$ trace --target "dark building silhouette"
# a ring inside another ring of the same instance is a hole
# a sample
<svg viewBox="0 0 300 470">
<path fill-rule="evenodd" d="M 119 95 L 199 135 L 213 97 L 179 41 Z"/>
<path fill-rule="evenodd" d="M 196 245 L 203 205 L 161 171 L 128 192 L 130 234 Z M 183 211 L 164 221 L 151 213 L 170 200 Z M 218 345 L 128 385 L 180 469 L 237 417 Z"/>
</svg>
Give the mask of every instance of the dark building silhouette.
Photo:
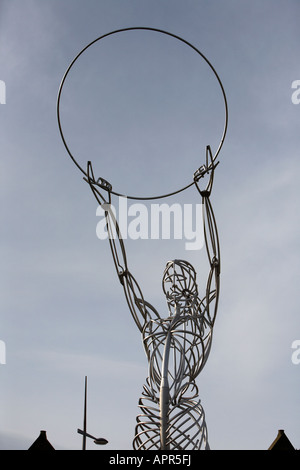
<svg viewBox="0 0 300 470">
<path fill-rule="evenodd" d="M 45 429 L 39 432 L 41 433 L 40 434 L 38 438 L 37 438 L 29 448 L 28 450 L 39 450 L 37 451 L 43 450 L 41 451 L 48 450 L 55 450 L 54 448 L 48 440 L 47 437 Z"/>
<path fill-rule="evenodd" d="M 269 450 L 273 450 L 294 451 L 296 450 L 286 435 L 283 429 L 279 429 L 277 436 L 268 449 Z M 41 430 L 39 436 L 27 450 L 55 450 L 51 443 L 47 440 L 46 430 Z"/>
<path fill-rule="evenodd" d="M 295 449 L 286 435 L 283 429 L 279 429 L 278 432 L 277 436 L 268 449 L 269 450 L 295 450 Z"/>
</svg>

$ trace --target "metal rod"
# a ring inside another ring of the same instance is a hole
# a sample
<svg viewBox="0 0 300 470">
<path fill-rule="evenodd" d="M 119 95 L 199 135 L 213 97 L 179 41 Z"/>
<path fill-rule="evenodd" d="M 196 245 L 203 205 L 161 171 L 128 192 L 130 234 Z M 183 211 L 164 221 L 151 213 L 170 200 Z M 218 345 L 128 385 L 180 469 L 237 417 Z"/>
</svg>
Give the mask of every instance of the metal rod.
<svg viewBox="0 0 300 470">
<path fill-rule="evenodd" d="M 82 435 L 90 438 L 94 440 L 98 439 L 97 438 L 88 433 L 83 431 L 84 430 L 77 429 L 77 432 Z"/>
<path fill-rule="evenodd" d="M 87 376 L 85 376 L 85 386 L 84 405 L 84 410 L 83 429 L 83 435 L 82 450 L 86 450 L 86 440 L 87 432 L 86 434 L 87 422 Z"/>
</svg>

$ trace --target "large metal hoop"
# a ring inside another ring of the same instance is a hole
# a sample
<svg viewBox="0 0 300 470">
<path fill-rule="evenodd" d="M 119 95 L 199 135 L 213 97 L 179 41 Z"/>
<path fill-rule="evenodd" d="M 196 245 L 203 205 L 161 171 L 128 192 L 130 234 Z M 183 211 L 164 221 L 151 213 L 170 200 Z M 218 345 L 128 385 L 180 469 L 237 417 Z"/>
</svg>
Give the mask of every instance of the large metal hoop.
<svg viewBox="0 0 300 470">
<path fill-rule="evenodd" d="M 65 147 L 72 160 L 78 168 L 85 176 L 86 179 L 88 177 L 87 173 L 79 164 L 71 152 L 63 133 L 60 116 L 60 103 L 63 87 L 70 70 L 78 59 L 86 50 L 97 42 L 108 36 L 118 33 L 135 30 L 147 30 L 156 32 L 170 36 L 182 42 L 190 47 L 201 56 L 213 72 L 220 86 L 224 100 L 225 112 L 225 120 L 223 132 L 220 142 L 215 154 L 212 159 L 212 163 L 216 160 L 224 142 L 227 130 L 228 122 L 228 109 L 227 100 L 224 88 L 220 79 L 215 69 L 206 57 L 194 46 L 183 38 L 171 33 L 160 29 L 149 27 L 131 27 L 127 28 L 119 29 L 105 34 L 97 38 L 91 42 L 80 51 L 70 64 L 65 73 L 62 79 L 59 89 L 57 101 L 57 117 L 60 134 Z M 116 196 L 127 197 L 128 199 L 147 200 L 159 199 L 171 196 L 181 192 L 192 186 L 195 182 L 194 179 L 191 183 L 175 191 L 163 195 L 144 197 L 121 194 L 111 189 L 110 192 Z"/>
</svg>

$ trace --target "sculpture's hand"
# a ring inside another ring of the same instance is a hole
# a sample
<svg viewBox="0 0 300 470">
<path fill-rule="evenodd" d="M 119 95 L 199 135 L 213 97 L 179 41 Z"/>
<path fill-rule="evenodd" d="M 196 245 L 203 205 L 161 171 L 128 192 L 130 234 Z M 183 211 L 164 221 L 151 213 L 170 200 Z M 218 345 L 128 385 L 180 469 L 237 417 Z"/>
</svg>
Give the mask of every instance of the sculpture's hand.
<svg viewBox="0 0 300 470">
<path fill-rule="evenodd" d="M 214 171 L 219 162 L 215 163 L 214 163 L 212 154 L 210 146 L 207 146 L 206 149 L 206 164 L 205 164 L 198 168 L 194 174 L 194 182 L 198 190 L 202 197 L 209 197 L 211 193 L 213 182 L 214 175 Z M 200 189 L 198 182 L 201 181 L 199 180 L 203 178 L 207 175 L 209 175 L 209 179 L 205 188 L 206 189 Z"/>
</svg>

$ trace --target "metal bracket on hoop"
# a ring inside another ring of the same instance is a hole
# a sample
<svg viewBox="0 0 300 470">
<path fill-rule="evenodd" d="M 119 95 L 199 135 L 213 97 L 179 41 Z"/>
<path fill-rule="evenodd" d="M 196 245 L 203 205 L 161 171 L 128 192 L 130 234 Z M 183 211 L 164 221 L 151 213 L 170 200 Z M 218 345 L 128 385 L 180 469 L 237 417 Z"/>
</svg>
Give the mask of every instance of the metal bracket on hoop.
<svg viewBox="0 0 300 470">
<path fill-rule="evenodd" d="M 197 169 L 194 173 L 194 182 L 196 186 L 202 197 L 208 197 L 210 196 L 213 179 L 215 169 L 219 163 L 220 162 L 214 163 L 210 146 L 206 146 L 206 163 Z M 205 190 L 200 190 L 200 189 L 197 183 L 202 178 L 207 174 L 208 174 L 211 172 L 209 181 Z M 210 159 L 210 164 L 209 162 Z"/>
</svg>

